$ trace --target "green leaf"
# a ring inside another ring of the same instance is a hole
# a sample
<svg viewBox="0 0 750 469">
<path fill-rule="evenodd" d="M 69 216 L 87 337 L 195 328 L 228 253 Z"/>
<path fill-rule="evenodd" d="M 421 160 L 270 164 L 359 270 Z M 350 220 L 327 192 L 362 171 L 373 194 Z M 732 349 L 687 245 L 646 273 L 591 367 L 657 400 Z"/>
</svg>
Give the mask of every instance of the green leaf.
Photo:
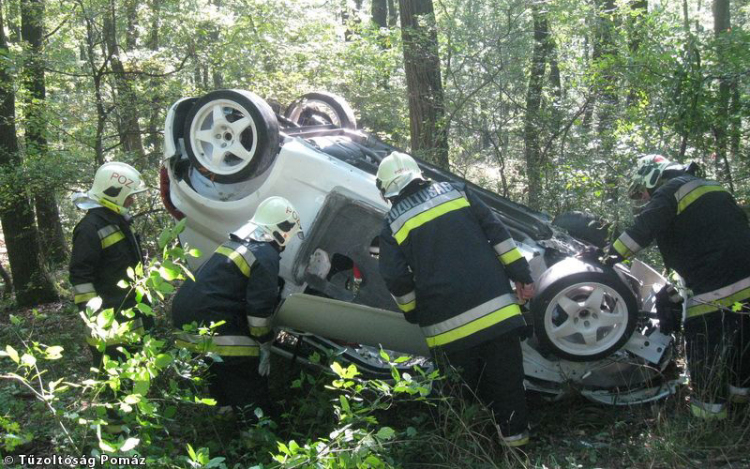
<svg viewBox="0 0 750 469">
<path fill-rule="evenodd" d="M 171 355 L 162 353 L 162 354 L 157 355 L 155 358 L 155 364 L 159 369 L 164 368 L 171 364 L 173 360 Z"/>
<path fill-rule="evenodd" d="M 101 439 L 99 441 L 99 448 L 103 451 L 111 453 L 113 453 L 117 451 L 116 447 L 111 444 L 105 440 Z"/>
<path fill-rule="evenodd" d="M 120 448 L 121 453 L 122 452 L 127 452 L 131 450 L 136 447 L 139 443 L 141 439 L 131 437 L 126 440 Z"/>
<path fill-rule="evenodd" d="M 390 427 L 383 427 L 377 432 L 376 436 L 380 439 L 382 439 L 387 440 L 392 438 L 395 434 L 395 430 L 394 430 Z"/>
<path fill-rule="evenodd" d="M 168 244 L 172 237 L 172 234 L 170 229 L 164 229 L 159 236 L 158 241 L 158 245 L 159 249 L 164 249 L 164 247 Z"/>
<path fill-rule="evenodd" d="M 195 452 L 193 448 L 190 444 L 187 444 L 188 454 L 190 458 L 192 461 L 196 461 L 197 457 Z"/>
<path fill-rule="evenodd" d="M 124 400 L 125 403 L 132 405 L 136 404 L 141 400 L 141 396 L 136 394 L 131 394 L 127 396 L 126 396 Z"/>
<path fill-rule="evenodd" d="M 21 363 L 25 365 L 30 367 L 35 365 L 37 360 L 36 359 L 33 355 L 26 353 L 21 357 Z"/>
<path fill-rule="evenodd" d="M 200 398 L 196 396 L 194 399 L 196 403 L 199 403 L 211 406 L 215 406 L 217 402 L 216 401 L 215 399 L 209 398 Z"/>
<path fill-rule="evenodd" d="M 162 293 L 171 293 L 175 291 L 175 287 L 168 283 L 164 282 L 156 286 L 156 290 Z"/>
<path fill-rule="evenodd" d="M 180 234 L 184 231 L 187 222 L 187 218 L 184 218 L 178 222 L 174 227 L 172 230 L 173 235 L 176 236 Z"/>
<path fill-rule="evenodd" d="M 223 462 L 226 459 L 223 457 L 215 457 L 217 458 L 212 458 L 205 466 L 206 468 L 210 468 L 217 467 L 221 466 Z"/>
<path fill-rule="evenodd" d="M 162 278 L 168 281 L 171 281 L 175 279 L 179 276 L 179 271 L 173 270 L 167 268 L 163 266 L 159 268 L 159 272 Z"/>
<path fill-rule="evenodd" d="M 56 360 L 61 358 L 62 357 L 62 353 L 64 349 L 62 346 L 49 346 L 45 351 L 46 359 L 52 360 Z"/>
<path fill-rule="evenodd" d="M 192 257 L 197 258 L 202 256 L 202 252 L 198 249 L 197 248 L 193 248 L 188 251 L 188 255 Z"/>
<path fill-rule="evenodd" d="M 163 415 L 166 418 L 172 418 L 176 415 L 177 411 L 177 407 L 175 406 L 169 406 L 165 408 Z"/>
<path fill-rule="evenodd" d="M 150 382 L 147 380 L 140 380 L 135 382 L 134 387 L 133 389 L 135 394 L 139 394 L 142 396 L 146 396 L 150 387 Z"/>
<path fill-rule="evenodd" d="M 333 362 L 330 366 L 330 367 L 334 373 L 338 376 L 342 378 L 344 378 L 345 372 L 344 370 L 338 362 Z"/>
<path fill-rule="evenodd" d="M 7 354 L 15 363 L 19 364 L 19 355 L 17 351 L 11 346 L 10 345 L 6 345 L 6 349 L 5 350 Z"/>
<path fill-rule="evenodd" d="M 351 411 L 347 398 L 345 396 L 341 395 L 339 398 L 342 409 L 347 413 L 350 413 Z"/>
</svg>

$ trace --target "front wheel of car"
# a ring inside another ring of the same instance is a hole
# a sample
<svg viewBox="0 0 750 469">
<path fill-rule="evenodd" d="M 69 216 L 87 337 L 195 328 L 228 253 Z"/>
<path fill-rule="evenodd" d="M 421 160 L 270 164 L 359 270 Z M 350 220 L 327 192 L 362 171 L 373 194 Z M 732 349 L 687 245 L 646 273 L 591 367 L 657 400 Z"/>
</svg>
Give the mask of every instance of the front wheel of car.
<svg viewBox="0 0 750 469">
<path fill-rule="evenodd" d="M 635 296 L 612 270 L 573 259 L 567 259 L 551 267 L 539 280 L 535 297 L 531 305 L 536 335 L 542 348 L 562 358 L 574 361 L 592 361 L 604 358 L 618 350 L 628 341 L 636 326 L 638 308 Z"/>
<path fill-rule="evenodd" d="M 279 130 L 277 118 L 268 104 L 261 98 L 253 93 L 242 90 L 218 90 L 206 94 L 195 103 L 187 115 L 184 132 L 187 155 L 192 165 L 207 178 L 220 183 L 234 183 L 244 181 L 262 173 L 269 167 L 278 153 L 279 145 Z"/>
<path fill-rule="evenodd" d="M 344 98 L 334 94 L 325 92 L 312 92 L 304 95 L 298 99 L 287 108 L 285 112 L 285 117 L 297 124 L 301 126 L 318 125 L 328 125 L 332 124 L 339 127 L 347 129 L 356 129 L 357 124 L 355 115 L 353 110 Z"/>
</svg>

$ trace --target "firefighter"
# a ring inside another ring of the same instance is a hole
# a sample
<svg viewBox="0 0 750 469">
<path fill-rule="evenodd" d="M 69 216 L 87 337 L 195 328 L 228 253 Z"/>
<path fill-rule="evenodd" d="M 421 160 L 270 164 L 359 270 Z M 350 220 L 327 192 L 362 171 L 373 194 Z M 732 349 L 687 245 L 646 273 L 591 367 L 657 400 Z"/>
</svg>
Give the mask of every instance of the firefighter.
<svg viewBox="0 0 750 469">
<path fill-rule="evenodd" d="M 146 190 L 140 173 L 128 164 L 119 162 L 104 163 L 97 171 L 92 187 L 86 194 L 75 194 L 73 201 L 78 208 L 88 211 L 74 229 L 72 254 L 69 269 L 70 280 L 73 286 L 75 303 L 83 312 L 88 301 L 97 296 L 102 299 L 101 310 L 111 308 L 115 310 L 115 318 L 120 324 L 127 323 L 128 330 L 140 334 L 153 326 L 153 318 L 134 310 L 136 316 L 130 319 L 121 313 L 137 304 L 133 289 L 122 288 L 117 285 L 121 280 L 127 280 L 127 270 L 142 262 L 143 258 L 138 238 L 132 231 L 129 210 L 133 203 L 135 195 Z M 95 339 L 91 336 L 87 340 L 91 348 L 95 368 L 99 367 L 104 353 L 115 359 L 124 357 L 117 349 L 123 344 L 117 339 L 107 341 L 104 350 L 97 349 Z"/>
<path fill-rule="evenodd" d="M 515 281 L 517 296 L 526 301 L 533 295 L 533 283 L 528 264 L 503 224 L 494 214 L 464 183 L 433 182 L 424 178 L 415 160 L 405 153 L 393 152 L 380 163 L 377 173 L 377 184 L 382 195 L 393 204 L 385 219 L 380 238 L 380 271 L 391 294 L 408 322 L 419 324 L 434 357 L 441 365 L 456 368 L 463 380 L 494 412 L 502 439 L 509 446 L 523 446 L 529 441 L 523 375 L 522 354 L 519 335 L 525 324 L 516 295 L 512 290 L 509 279 Z"/>
<path fill-rule="evenodd" d="M 197 271 L 194 281 L 186 280 L 174 298 L 172 312 L 174 326 L 184 331 L 187 325 L 207 326 L 224 322 L 211 330 L 213 335 L 201 335 L 196 331 L 180 333 L 176 345 L 198 353 L 213 352 L 221 357 L 221 361 L 214 361 L 209 368 L 209 392 L 221 407 L 230 406 L 237 414 L 240 424 L 245 426 L 252 421 L 255 407 L 260 407 L 268 416 L 271 408 L 267 380 L 270 370 L 270 348 L 273 338 L 271 326 L 272 316 L 279 300 L 279 270 L 280 254 L 295 235 L 302 237 L 299 215 L 290 202 L 281 197 L 271 197 L 260 203 L 252 219 L 233 233 Z"/>
<path fill-rule="evenodd" d="M 746 316 L 750 299 L 750 228 L 747 217 L 730 193 L 718 183 L 698 177 L 695 164 L 686 166 L 674 163 L 659 155 L 648 155 L 640 158 L 633 173 L 628 192 L 629 197 L 643 205 L 632 226 L 624 231 L 608 249 L 605 262 L 611 264 L 631 258 L 655 240 L 663 258 L 665 266 L 681 276 L 688 290 L 684 326 L 688 364 L 693 390 L 690 407 L 694 416 L 707 419 L 721 419 L 727 416 L 726 401 L 746 401 L 750 390 L 750 322 Z M 667 285 L 657 297 L 657 305 L 669 331 L 670 322 L 679 324 L 681 318 L 664 317 L 663 311 L 676 310 L 668 306 L 681 300 L 673 287 Z M 743 312 L 736 312 L 735 303 L 741 303 Z"/>
</svg>

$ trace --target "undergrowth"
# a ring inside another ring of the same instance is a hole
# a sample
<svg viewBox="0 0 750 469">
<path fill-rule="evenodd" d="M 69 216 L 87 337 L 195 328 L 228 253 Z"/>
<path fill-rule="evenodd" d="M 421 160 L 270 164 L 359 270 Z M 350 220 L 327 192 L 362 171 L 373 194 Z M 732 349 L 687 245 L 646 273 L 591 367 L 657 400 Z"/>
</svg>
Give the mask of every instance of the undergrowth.
<svg viewBox="0 0 750 469">
<path fill-rule="evenodd" d="M 444 390 L 455 388 L 456 382 L 433 371 L 415 369 L 409 373 L 399 372 L 394 359 L 391 380 L 365 379 L 355 366 L 336 362 L 336 357 L 310 356 L 320 366 L 310 369 L 276 356 L 272 358 L 271 393 L 281 412 L 275 421 L 263 415 L 251 432 L 240 434 L 231 413 L 220 413 L 208 395 L 204 382 L 207 357 L 196 357 L 173 347 L 173 335 L 166 308 L 177 283 L 187 274 L 182 263 L 188 254 L 172 243 L 181 226 L 177 226 L 160 237 L 161 255 L 133 273 L 128 287 L 137 289 L 141 298 L 150 298 L 152 307 L 140 306 L 141 311 L 155 316 L 157 327 L 143 340 L 131 336 L 140 346 L 124 363 L 106 362 L 103 375 L 92 372 L 90 353 L 83 339 L 92 334 L 103 339 L 118 328 L 110 312 L 90 310 L 88 328 L 71 303 L 56 304 L 35 310 L 11 311 L 0 319 L 0 446 L 0 458 L 12 458 L 7 467 L 22 467 L 21 455 L 91 458 L 124 457 L 117 467 L 140 467 L 138 457 L 150 467 L 247 468 L 431 467 L 454 468 L 608 468 L 749 467 L 750 459 L 746 452 L 750 422 L 750 411 L 744 406 L 733 406 L 729 421 L 701 422 L 689 417 L 686 388 L 658 403 L 628 407 L 606 407 L 575 396 L 554 402 L 530 393 L 528 397 L 533 442 L 521 452 L 501 446 L 490 412 L 477 403 L 463 400 Z M 105 431 L 113 419 L 124 421 L 127 432 L 112 436 Z"/>
</svg>

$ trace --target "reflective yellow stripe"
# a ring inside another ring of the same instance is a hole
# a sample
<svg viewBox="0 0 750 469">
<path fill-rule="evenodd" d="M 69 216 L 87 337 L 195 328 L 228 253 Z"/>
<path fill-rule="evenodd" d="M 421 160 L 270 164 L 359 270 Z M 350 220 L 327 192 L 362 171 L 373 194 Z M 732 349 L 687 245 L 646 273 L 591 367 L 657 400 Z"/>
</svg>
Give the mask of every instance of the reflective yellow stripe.
<svg viewBox="0 0 750 469">
<path fill-rule="evenodd" d="M 721 308 L 730 308 L 735 303 L 750 299 L 750 286 L 738 292 L 724 298 L 714 300 L 707 304 L 696 304 L 698 305 L 688 307 L 687 312 L 687 317 L 690 318 L 717 311 Z"/>
<path fill-rule="evenodd" d="M 74 302 L 75 304 L 86 303 L 92 298 L 96 297 L 97 296 L 96 292 L 91 292 L 93 293 L 77 294 L 74 297 Z"/>
<path fill-rule="evenodd" d="M 250 327 L 250 334 L 257 337 L 257 336 L 261 336 L 267 334 L 271 331 L 271 327 Z"/>
<path fill-rule="evenodd" d="M 499 257 L 501 261 L 504 265 L 508 265 L 523 257 L 522 254 L 518 248 L 514 248 L 509 251 L 503 254 Z"/>
<path fill-rule="evenodd" d="M 411 302 L 403 304 L 398 303 L 398 306 L 402 312 L 406 313 L 411 311 L 415 309 L 416 307 L 416 300 L 411 301 Z"/>
<path fill-rule="evenodd" d="M 504 440 L 507 445 L 511 447 L 519 447 L 525 445 L 529 443 L 529 436 L 515 440 L 513 440 L 507 441 L 509 440 Z"/>
<path fill-rule="evenodd" d="M 444 345 L 454 341 L 468 336 L 474 333 L 492 326 L 511 317 L 522 314 L 517 304 L 511 304 L 483 317 L 450 331 L 431 337 L 426 337 L 428 347 L 434 347 Z"/>
<path fill-rule="evenodd" d="M 119 231 L 107 236 L 101 240 L 101 245 L 103 249 L 115 244 L 125 238 L 124 234 L 120 231 Z"/>
<path fill-rule="evenodd" d="M 242 254 L 226 246 L 220 246 L 215 252 L 224 255 L 233 261 L 235 264 L 246 277 L 250 277 L 250 266 L 242 255 Z"/>
<path fill-rule="evenodd" d="M 720 185 L 702 182 L 694 189 L 680 198 L 678 202 L 677 214 L 681 214 L 685 209 L 699 198 L 708 193 L 720 191 L 725 192 L 727 191 Z"/>
<path fill-rule="evenodd" d="M 624 245 L 624 243 L 619 239 L 617 239 L 613 244 L 613 249 L 621 256 L 626 259 L 632 257 L 633 255 L 632 251 Z"/>
<path fill-rule="evenodd" d="M 259 356 L 259 346 L 243 345 L 235 345 L 231 346 L 225 345 L 217 345 L 213 343 L 211 339 L 207 337 L 204 341 L 197 343 L 190 342 L 180 339 L 175 340 L 175 345 L 178 347 L 187 349 L 197 353 L 205 353 L 212 352 L 222 356 Z"/>
<path fill-rule="evenodd" d="M 428 210 L 406 221 L 402 227 L 393 235 L 398 244 L 402 244 L 408 236 L 410 231 L 449 212 L 470 206 L 467 198 L 461 198 L 450 201 Z"/>
<path fill-rule="evenodd" d="M 691 412 L 693 416 L 706 420 L 725 420 L 728 416 L 727 408 L 725 406 L 717 404 L 709 404 L 708 406 L 713 407 L 708 410 L 698 405 L 691 403 Z M 716 409 L 717 406 L 721 406 L 720 410 Z"/>
</svg>

